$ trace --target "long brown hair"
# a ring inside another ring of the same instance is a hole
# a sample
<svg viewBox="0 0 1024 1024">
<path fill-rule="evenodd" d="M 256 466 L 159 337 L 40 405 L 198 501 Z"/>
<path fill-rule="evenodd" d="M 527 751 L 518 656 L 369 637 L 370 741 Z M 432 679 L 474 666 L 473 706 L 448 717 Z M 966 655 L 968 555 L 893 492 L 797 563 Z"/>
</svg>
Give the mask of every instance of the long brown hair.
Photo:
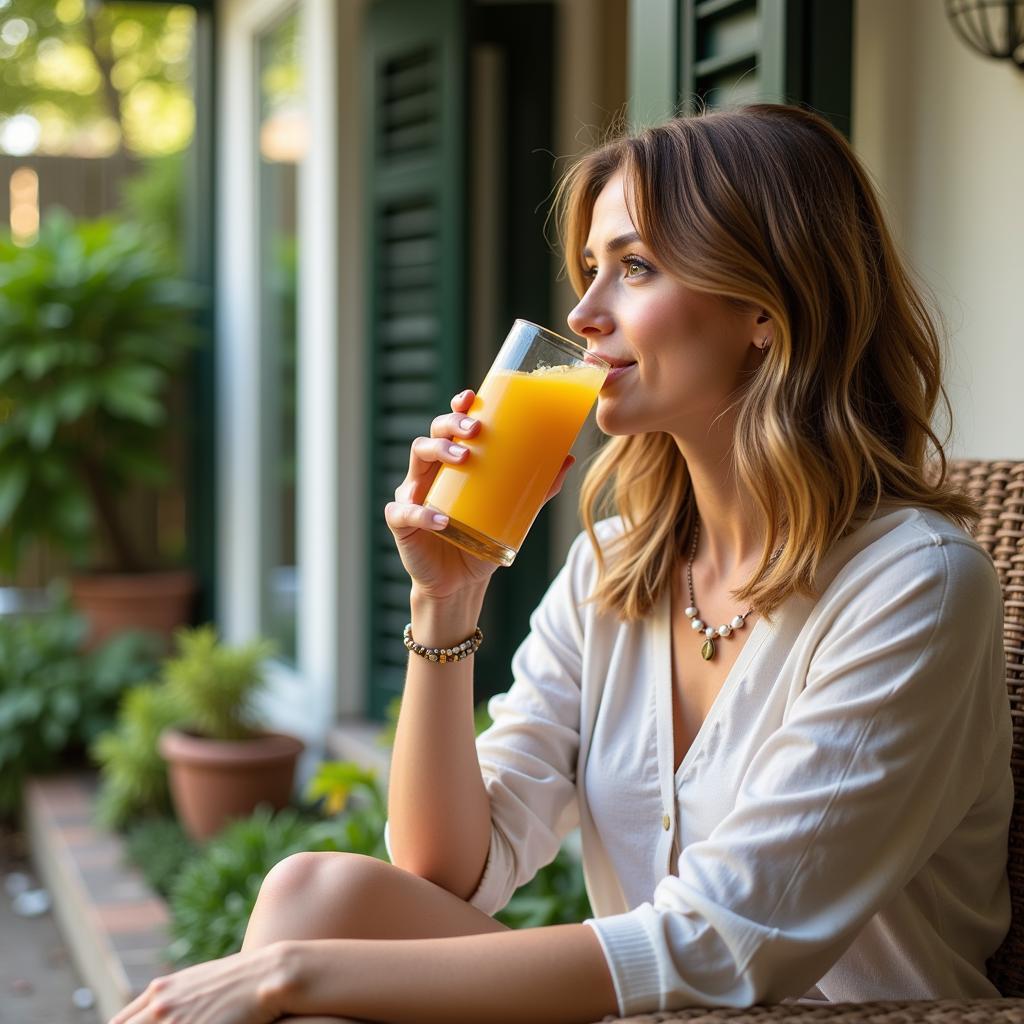
<svg viewBox="0 0 1024 1024">
<path fill-rule="evenodd" d="M 582 255 L 596 197 L 614 173 L 623 171 L 633 224 L 668 272 L 689 287 L 768 313 L 774 321 L 774 338 L 759 369 L 735 397 L 737 421 L 733 453 L 736 478 L 768 525 L 759 567 L 734 597 L 767 617 L 793 592 L 816 596 L 814 580 L 819 562 L 855 519 L 883 501 L 934 509 L 968 530 L 979 520 L 977 504 L 947 483 L 944 447 L 930 421 L 940 396 L 952 425 L 952 411 L 943 385 L 939 319 L 925 303 L 894 245 L 868 175 L 844 138 L 817 114 L 792 106 L 760 104 L 687 116 L 608 142 L 575 162 L 558 185 L 555 206 L 569 279 L 579 295 L 586 287 Z M 686 462 L 669 434 L 652 433 L 610 438 L 587 468 L 580 496 L 580 514 L 595 550 L 601 577 L 590 600 L 628 621 L 647 615 L 668 586 L 691 537 L 696 510 Z M 603 551 L 594 527 L 597 518 L 621 514 L 626 529 Z"/>
</svg>

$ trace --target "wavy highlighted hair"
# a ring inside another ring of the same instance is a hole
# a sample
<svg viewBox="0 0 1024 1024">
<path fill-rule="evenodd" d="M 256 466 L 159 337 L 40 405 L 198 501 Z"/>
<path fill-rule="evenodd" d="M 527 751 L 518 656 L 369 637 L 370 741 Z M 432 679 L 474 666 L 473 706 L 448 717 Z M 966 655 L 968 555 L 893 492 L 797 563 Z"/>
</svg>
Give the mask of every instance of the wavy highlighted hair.
<svg viewBox="0 0 1024 1024">
<path fill-rule="evenodd" d="M 935 509 L 969 531 L 979 520 L 978 505 L 947 483 L 946 456 L 930 422 L 940 396 L 952 425 L 952 410 L 942 382 L 942 354 L 937 316 L 926 305 L 894 245 L 869 178 L 843 136 L 815 113 L 791 106 L 760 104 L 684 117 L 608 142 L 575 162 L 559 183 L 554 206 L 569 279 L 580 296 L 586 287 L 582 257 L 595 200 L 609 178 L 622 170 L 633 224 L 669 273 L 690 288 L 716 295 L 743 307 L 766 310 L 775 323 L 774 339 L 757 371 L 734 398 L 737 414 L 732 467 L 768 527 L 759 567 L 734 597 L 767 617 L 793 592 L 817 597 L 814 581 L 819 561 L 860 515 L 873 512 L 881 501 Z M 580 514 L 596 554 L 600 575 L 590 601 L 628 621 L 649 614 L 687 552 L 696 510 L 686 462 L 668 433 L 615 436 L 604 444 L 587 469 L 580 496 Z M 594 521 L 621 514 L 626 529 L 602 552 Z M 772 563 L 770 554 L 782 544 L 782 555 Z"/>
</svg>

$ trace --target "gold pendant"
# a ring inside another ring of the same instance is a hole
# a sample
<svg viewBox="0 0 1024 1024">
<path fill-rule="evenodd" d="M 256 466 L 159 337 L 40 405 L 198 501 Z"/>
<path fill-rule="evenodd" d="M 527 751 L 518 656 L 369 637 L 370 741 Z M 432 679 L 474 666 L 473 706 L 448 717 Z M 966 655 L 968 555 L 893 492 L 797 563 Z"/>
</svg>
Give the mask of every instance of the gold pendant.
<svg viewBox="0 0 1024 1024">
<path fill-rule="evenodd" d="M 704 660 L 711 660 L 715 654 L 715 647 L 714 640 L 709 637 L 705 641 L 701 649 L 701 655 Z"/>
</svg>

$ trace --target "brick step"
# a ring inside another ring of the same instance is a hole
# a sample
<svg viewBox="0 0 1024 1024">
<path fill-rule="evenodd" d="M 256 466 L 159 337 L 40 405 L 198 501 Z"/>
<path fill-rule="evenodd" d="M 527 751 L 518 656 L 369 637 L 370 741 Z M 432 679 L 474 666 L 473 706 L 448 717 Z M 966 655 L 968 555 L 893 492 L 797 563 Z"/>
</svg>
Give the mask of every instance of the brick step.
<svg viewBox="0 0 1024 1024">
<path fill-rule="evenodd" d="M 173 969 L 163 958 L 169 941 L 167 904 L 152 890 L 138 870 L 127 865 L 124 846 L 120 837 L 93 825 L 97 777 L 89 773 L 32 778 L 26 787 L 25 824 L 35 870 L 52 897 L 54 915 L 83 983 L 93 990 L 101 1019 L 109 1019 L 155 977 Z"/>
</svg>

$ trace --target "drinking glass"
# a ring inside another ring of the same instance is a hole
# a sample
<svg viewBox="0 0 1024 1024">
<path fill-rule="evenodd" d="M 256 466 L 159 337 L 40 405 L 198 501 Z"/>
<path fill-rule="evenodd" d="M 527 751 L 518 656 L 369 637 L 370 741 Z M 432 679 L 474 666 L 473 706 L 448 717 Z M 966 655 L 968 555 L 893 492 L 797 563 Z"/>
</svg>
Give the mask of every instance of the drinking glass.
<svg viewBox="0 0 1024 1024">
<path fill-rule="evenodd" d="M 449 523 L 437 535 L 478 557 L 510 566 L 598 395 L 610 367 L 607 362 L 587 352 L 584 347 L 535 324 L 516 319 L 466 415 L 480 421 L 476 436 L 457 440 L 471 450 L 465 466 L 443 464 L 425 498 L 426 507 L 449 516 Z"/>
</svg>

